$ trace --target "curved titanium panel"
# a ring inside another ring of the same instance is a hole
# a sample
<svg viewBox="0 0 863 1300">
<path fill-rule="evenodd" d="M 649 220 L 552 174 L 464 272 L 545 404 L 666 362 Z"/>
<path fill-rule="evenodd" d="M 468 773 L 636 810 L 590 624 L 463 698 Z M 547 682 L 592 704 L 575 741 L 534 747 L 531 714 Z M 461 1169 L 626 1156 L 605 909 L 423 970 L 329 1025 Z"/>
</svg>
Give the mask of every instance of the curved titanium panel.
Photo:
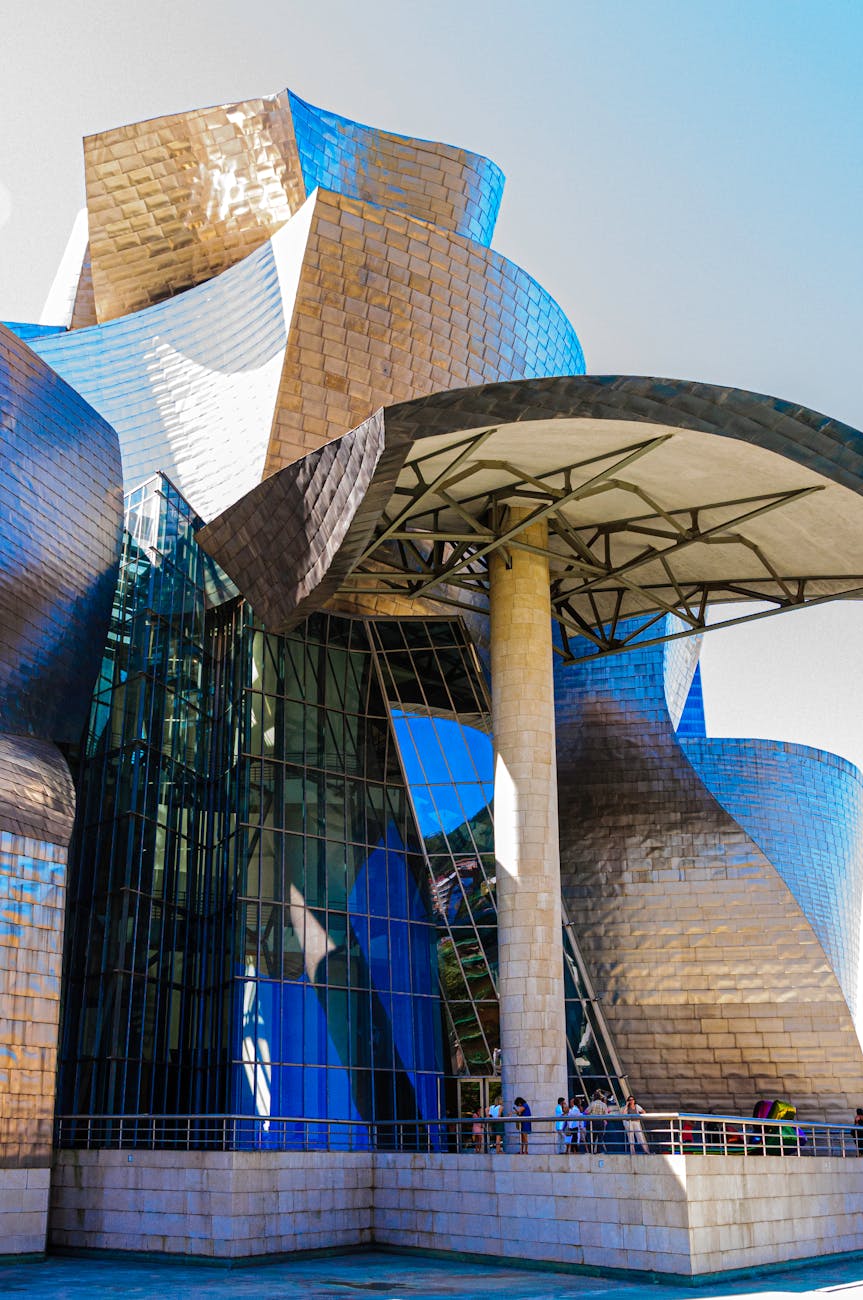
<svg viewBox="0 0 863 1300">
<path fill-rule="evenodd" d="M 319 190 L 296 300 L 266 470 L 270 474 L 357 425 L 381 405 L 412 400 L 422 394 L 465 384 L 584 372 L 584 358 L 576 333 L 555 300 L 518 266 L 492 251 L 396 213 Z"/>
<path fill-rule="evenodd" d="M 85 138 L 84 155 L 93 290 L 98 321 L 104 322 L 141 309 L 209 279 L 251 254 L 297 210 L 306 199 L 286 93 L 277 96 L 182 113 L 120 127 Z"/>
<path fill-rule="evenodd" d="M 800 745 L 759 739 L 697 738 L 679 737 L 684 753 L 705 785 L 766 854 L 794 895 L 812 925 L 837 976 L 855 1020 L 859 1018 L 860 925 L 863 908 L 863 777 L 856 767 L 833 754 Z"/>
<path fill-rule="evenodd" d="M 741 441 L 772 451 L 857 492 L 863 491 L 863 432 L 812 410 L 768 395 L 692 381 L 638 376 L 603 376 L 579 374 L 514 383 L 488 384 L 458 391 L 435 394 L 387 411 L 387 426 L 410 440 L 502 423 L 572 419 L 645 423 L 703 432 Z"/>
<path fill-rule="evenodd" d="M 120 437 L 127 491 L 162 470 L 204 518 L 217 513 L 260 482 L 281 374 L 290 315 L 312 209 L 311 204 L 260 250 L 212 281 L 144 311 L 101 326 L 77 330 L 34 341 L 39 353 L 113 423 Z"/>
<path fill-rule="evenodd" d="M 196 535 L 199 542 L 227 573 L 242 573 L 247 584 L 242 592 L 254 608 L 265 611 L 268 625 L 275 628 L 297 621 L 309 597 L 316 608 L 324 592 L 333 592 L 347 571 L 361 536 L 367 536 L 377 517 L 371 503 L 382 509 L 394 481 L 383 472 L 369 501 L 369 488 L 383 452 L 383 422 L 380 412 L 358 429 L 325 445 L 318 456 L 298 462 L 295 473 L 274 474 Z M 350 528 L 354 530 L 353 548 L 342 547 Z M 370 522 L 365 534 L 357 511 L 362 511 Z"/>
<path fill-rule="evenodd" d="M 82 272 L 81 309 L 86 310 L 90 272 L 96 317 L 101 323 L 137 311 L 214 277 L 253 252 L 297 211 L 314 188 L 328 189 L 427 221 L 488 246 L 503 190 L 504 176 L 490 160 L 458 148 L 382 132 L 316 108 L 285 90 L 275 96 L 177 114 L 116 128 L 85 138 L 84 155 L 90 240 L 89 259 Z"/>
<path fill-rule="evenodd" d="M 690 765 L 674 734 L 665 699 L 662 646 L 555 670 L 562 884 L 564 897 L 633 1090 L 652 1106 L 748 1113 L 757 1096 L 789 1096 L 810 1115 L 847 1111 L 863 1088 L 863 1055 L 845 997 L 814 929 L 774 863 L 713 796 Z"/>
<path fill-rule="evenodd" d="M 29 837 L 63 846 L 67 845 L 71 834 L 75 811 L 75 792 L 69 769 L 59 750 L 52 742 L 25 736 L 0 734 L 0 828 L 21 837 Z"/>
<path fill-rule="evenodd" d="M 458 148 L 381 131 L 311 105 L 288 91 L 299 157 L 307 193 L 318 187 L 427 221 L 485 246 L 490 245 L 500 205 L 505 179 L 500 169 L 487 158 Z"/>
<path fill-rule="evenodd" d="M 338 572 L 348 576 L 360 555 L 366 567 L 356 575 L 374 597 L 388 588 L 402 596 L 405 614 L 415 593 L 435 599 L 453 572 L 473 605 L 484 590 L 479 561 L 503 542 L 490 523 L 499 504 L 522 494 L 556 523 L 551 560 L 553 581 L 564 590 L 560 602 L 582 601 L 576 610 L 552 608 L 562 625 L 590 631 L 614 617 L 614 643 L 598 642 L 604 651 L 622 648 L 619 619 L 670 609 L 665 589 L 673 590 L 693 631 L 700 626 L 688 605 L 700 601 L 702 625 L 707 602 L 746 596 L 785 605 L 855 593 L 863 586 L 863 546 L 861 540 L 863 437 L 858 431 L 761 395 L 680 381 L 574 376 L 523 381 L 440 393 L 383 410 L 385 450 L 373 478 L 369 505 L 331 547 L 331 562 L 344 549 Z M 273 630 L 286 627 L 290 602 L 274 591 L 255 608 Z M 285 468 L 279 492 L 290 492 L 289 477 L 313 473 L 318 451 Z M 303 616 L 335 593 L 330 582 L 317 599 L 305 593 Z M 251 572 L 225 565 L 241 590 L 248 590 Z M 451 564 L 434 548 L 449 540 L 461 552 Z M 387 521 L 399 518 L 400 551 L 395 555 Z M 613 538 L 623 538 L 622 556 L 610 562 Z M 731 451 L 728 437 L 747 441 L 746 453 Z M 644 534 L 666 538 L 660 549 L 645 544 Z M 819 441 L 819 454 L 812 465 L 808 446 Z M 684 555 L 676 577 L 667 562 Z M 590 549 L 606 529 L 608 545 Z M 674 709 L 683 708 L 685 680 Z M 751 564 L 751 577 L 738 568 Z"/>
<path fill-rule="evenodd" d="M 34 347 L 118 428 L 127 490 L 161 470 L 167 474 L 203 518 L 210 519 L 243 496 L 263 478 L 356 425 L 384 403 L 401 401 L 436 388 L 482 379 L 582 370 L 584 362 L 577 336 L 555 301 L 522 270 L 495 253 L 397 214 L 320 191 L 270 241 L 244 261 L 208 283 L 135 315 L 103 325 L 34 339 Z"/>
<path fill-rule="evenodd" d="M 60 741 L 77 741 L 87 715 L 90 693 L 101 659 L 117 574 L 122 522 L 122 491 L 119 447 L 116 433 L 86 402 L 11 332 L 0 326 L 0 421 L 4 442 L 4 472 L 0 480 L 0 725 L 4 730 Z M 47 346 L 53 337 L 37 340 Z"/>
<path fill-rule="evenodd" d="M 67 851 L 75 809 L 75 795 L 70 772 L 58 749 L 49 742 L 21 736 L 0 735 L 0 997 L 3 1007 L 0 1024 L 0 1167 L 44 1167 L 50 1164 L 56 1066 Z M 44 1235 L 31 1249 L 44 1249 Z"/>
</svg>

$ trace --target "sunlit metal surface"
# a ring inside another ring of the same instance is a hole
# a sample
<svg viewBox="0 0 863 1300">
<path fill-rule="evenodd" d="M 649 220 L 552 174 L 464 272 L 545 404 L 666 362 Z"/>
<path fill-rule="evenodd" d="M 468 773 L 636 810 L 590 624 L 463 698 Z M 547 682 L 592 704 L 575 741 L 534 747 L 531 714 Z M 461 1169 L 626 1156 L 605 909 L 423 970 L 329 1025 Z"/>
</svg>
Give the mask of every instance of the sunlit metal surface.
<svg viewBox="0 0 863 1300">
<path fill-rule="evenodd" d="M 0 1022 L 0 1168 L 47 1165 L 50 1157 L 56 1067 L 67 850 L 74 812 L 74 792 L 68 767 L 56 747 L 47 741 L 18 736 L 0 736 L 0 1002 L 3 1008 Z"/>
<path fill-rule="evenodd" d="M 635 647 L 626 655 L 556 665 L 556 705 L 562 889 L 583 953 L 634 1091 L 645 1105 L 748 1110 L 757 1096 L 791 1097 L 810 1117 L 851 1113 L 863 1088 L 863 1057 L 846 993 L 852 968 L 843 947 L 855 926 L 859 901 L 842 921 L 837 916 L 859 884 L 863 865 L 860 777 L 839 760 L 767 742 L 676 739 L 667 701 L 669 644 Z M 814 843 L 828 818 L 836 824 L 819 848 Z M 801 823 L 820 809 L 810 831 Z"/>
<path fill-rule="evenodd" d="M 584 636 L 599 654 L 620 653 L 669 613 L 677 618 L 655 634 L 660 640 L 703 633 L 709 603 L 746 599 L 769 604 L 772 612 L 863 592 L 863 434 L 811 412 L 756 394 L 681 381 L 577 376 L 494 385 L 439 394 L 383 410 L 326 450 L 327 476 L 321 451 L 276 474 L 201 533 L 201 540 L 273 629 L 288 627 L 337 594 L 356 603 L 387 596 L 407 614 L 417 597 L 473 612 L 487 597 L 487 556 L 524 546 L 506 522 L 506 508 L 516 501 L 548 526 L 552 613 L 559 626 L 562 657 L 571 659 L 570 637 Z M 311 578 L 303 590 L 285 578 L 283 519 L 290 511 L 290 566 Z M 320 534 L 338 493 L 338 526 Z"/>
<path fill-rule="evenodd" d="M 300 207 L 306 198 L 286 93 L 270 97 L 191 111 L 111 129 L 84 139 L 84 157 L 93 288 L 98 321 L 103 322 L 134 312 L 216 276 L 257 249 Z"/>
<path fill-rule="evenodd" d="M 3 431 L 3 473 L 0 477 L 0 999 L 0 1166 L 46 1165 L 49 1161 L 55 1080 L 67 848 L 76 804 L 69 770 L 53 740 L 78 741 L 100 659 L 117 571 L 121 516 L 120 456 L 116 434 L 92 408 L 11 332 L 0 326 L 0 425 Z M 51 331 L 40 327 L 35 336 L 46 339 Z"/>
<path fill-rule="evenodd" d="M 426 221 L 487 247 L 491 242 L 503 192 L 504 175 L 491 160 L 459 148 L 385 132 L 313 106 L 288 91 L 297 146 L 307 193 L 318 187 L 375 204 Z"/>
<path fill-rule="evenodd" d="M 270 473 L 345 432 L 380 406 L 474 381 L 581 372 L 585 365 L 577 336 L 557 304 L 531 277 L 500 254 L 374 206 L 320 191 L 273 238 L 252 255 L 213 280 L 154 307 L 103 326 L 34 338 L 32 346 L 119 430 L 127 490 L 159 470 L 168 474 L 204 519 L 212 519 Z"/>
<path fill-rule="evenodd" d="M 782 876 L 810 922 L 835 973 L 863 1039 L 863 1009 L 860 1002 L 860 930 L 863 905 L 863 776 L 856 767 L 835 755 L 809 747 L 770 740 L 680 736 L 683 751 L 713 795 L 757 843 Z"/>
<path fill-rule="evenodd" d="M 102 650 L 116 577 L 122 515 L 120 459 L 116 433 L 91 407 L 10 331 L 0 326 L 0 414 L 3 431 L 3 473 L 0 477 L 0 730 L 56 740 L 77 741 L 82 728 Z"/>
<path fill-rule="evenodd" d="M 213 281 L 145 311 L 100 326 L 79 329 L 35 341 L 41 355 L 115 426 L 121 441 L 124 480 L 127 490 L 163 470 L 205 518 L 250 489 L 262 475 L 284 358 L 287 333 L 310 210 L 246 260 Z"/>
<path fill-rule="evenodd" d="M 176 114 L 112 129 L 86 138 L 84 148 L 90 245 L 76 300 L 76 313 L 85 310 L 90 269 L 98 321 L 104 322 L 135 311 L 210 279 L 253 252 L 296 212 L 314 189 L 321 188 L 413 217 L 487 246 L 491 240 L 503 187 L 503 173 L 486 158 L 455 147 L 401 136 L 362 125 L 313 106 L 286 91 L 274 96 Z"/>
</svg>

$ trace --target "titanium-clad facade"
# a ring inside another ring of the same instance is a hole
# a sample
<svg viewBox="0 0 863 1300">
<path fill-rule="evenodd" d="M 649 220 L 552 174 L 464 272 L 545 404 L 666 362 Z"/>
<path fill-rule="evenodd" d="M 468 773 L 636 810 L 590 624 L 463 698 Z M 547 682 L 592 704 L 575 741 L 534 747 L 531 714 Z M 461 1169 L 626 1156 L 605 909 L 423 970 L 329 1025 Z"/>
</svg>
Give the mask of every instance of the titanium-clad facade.
<svg viewBox="0 0 863 1300">
<path fill-rule="evenodd" d="M 611 658 L 559 667 L 556 672 L 558 769 L 560 782 L 562 885 L 567 906 L 577 919 L 580 943 L 634 1091 L 658 1107 L 697 1108 L 708 1103 L 729 1113 L 746 1113 L 754 1096 L 789 1096 L 809 1115 L 843 1113 L 863 1086 L 852 972 L 856 972 L 861 862 L 860 775 L 841 760 L 777 743 L 676 736 L 669 702 L 678 699 L 682 665 L 676 641 Z M 681 679 L 692 678 L 691 662 Z"/>
<path fill-rule="evenodd" d="M 66 1114 L 225 1113 L 366 1120 L 434 1118 L 448 1105 L 458 1076 L 493 1077 L 499 1052 L 495 878 L 488 701 L 475 651 L 458 620 L 379 622 L 318 614 L 288 637 L 266 633 L 194 541 L 195 517 L 167 480 L 155 479 L 130 496 L 121 573 L 108 647 L 93 705 L 82 772 L 66 955 L 66 997 L 60 1106 Z M 567 947 L 567 1003 L 572 1084 L 614 1084 L 616 1068 L 599 1011 L 589 995 L 571 938 Z"/>
<path fill-rule="evenodd" d="M 125 483 L 131 488 L 156 472 L 166 472 L 203 519 L 213 518 L 277 469 L 342 434 L 381 406 L 477 382 L 583 372 L 584 361 L 577 335 L 558 305 L 525 271 L 495 252 L 459 234 L 349 196 L 316 190 L 294 216 L 252 253 L 211 280 L 140 311 L 95 326 L 33 337 L 30 345 L 116 427 L 121 439 Z"/>
<path fill-rule="evenodd" d="M 719 802 L 760 846 L 794 896 L 815 931 L 844 994 L 859 1030 L 863 1028 L 859 992 L 861 905 L 863 901 L 863 778 L 856 767 L 835 755 L 797 744 L 754 739 L 709 738 L 679 735 L 684 754 Z"/>
<path fill-rule="evenodd" d="M 119 554 L 121 490 L 119 450 L 115 432 L 13 333 L 0 327 L 0 426 L 3 448 L 0 482 L 0 1007 L 0 1251 L 37 1251 L 44 1248 L 54 1100 L 68 846 L 75 812 L 75 794 L 68 764 L 57 743 L 77 740 L 101 654 Z"/>
<path fill-rule="evenodd" d="M 232 1130 L 236 1144 L 334 1141 L 324 1128 L 268 1125 L 271 1118 L 357 1121 L 350 1143 L 393 1120 L 437 1119 L 532 1078 L 534 1112 L 562 1092 L 633 1086 L 646 1104 L 748 1110 L 758 1094 L 788 1095 L 811 1114 L 845 1110 L 863 1095 L 863 1058 L 856 1026 L 863 863 L 863 785 L 847 763 L 799 747 L 707 738 L 697 655 L 711 604 L 743 598 L 783 608 L 863 592 L 863 435 L 821 415 L 766 396 L 692 382 L 621 376 L 587 377 L 578 336 L 557 303 L 525 271 L 490 249 L 504 179 L 493 162 L 460 149 L 375 131 L 284 93 L 106 131 L 85 141 L 89 241 L 63 322 L 0 331 L 0 386 L 6 454 L 0 486 L 0 987 L 13 1012 L 0 1043 L 3 1095 L 0 1162 L 46 1167 L 63 950 L 60 1108 L 65 1115 L 179 1116 L 256 1117 Z M 11 1249 L 40 1249 L 35 1222 Z M 64 946 L 62 916 L 76 793 Z M 551 620 L 558 659 L 552 711 Z M 121 547 L 121 455 L 127 519 Z M 519 632 L 526 608 L 543 612 Z"/>
</svg>

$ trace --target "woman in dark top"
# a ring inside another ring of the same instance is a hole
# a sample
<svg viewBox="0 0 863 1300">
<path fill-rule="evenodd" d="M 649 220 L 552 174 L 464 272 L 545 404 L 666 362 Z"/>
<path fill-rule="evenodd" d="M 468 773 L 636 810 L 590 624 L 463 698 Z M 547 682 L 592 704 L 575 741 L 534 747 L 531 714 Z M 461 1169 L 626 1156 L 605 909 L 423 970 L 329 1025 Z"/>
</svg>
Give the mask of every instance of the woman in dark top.
<svg viewBox="0 0 863 1300">
<path fill-rule="evenodd" d="M 528 1141 L 532 1126 L 530 1119 L 531 1109 L 523 1097 L 517 1097 L 514 1102 L 514 1113 L 520 1117 L 516 1127 L 520 1135 L 520 1154 L 528 1154 Z"/>
</svg>

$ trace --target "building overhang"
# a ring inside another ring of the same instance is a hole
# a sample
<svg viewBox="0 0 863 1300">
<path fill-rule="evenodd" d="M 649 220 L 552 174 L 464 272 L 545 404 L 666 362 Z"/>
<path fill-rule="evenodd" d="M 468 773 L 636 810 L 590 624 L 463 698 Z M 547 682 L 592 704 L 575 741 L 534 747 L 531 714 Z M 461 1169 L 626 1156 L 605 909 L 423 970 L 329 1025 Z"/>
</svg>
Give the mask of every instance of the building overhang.
<svg viewBox="0 0 863 1300">
<path fill-rule="evenodd" d="M 748 601 L 771 612 L 863 594 L 863 433 L 811 411 L 759 394 L 692 382 L 633 377 L 578 376 L 513 382 L 452 391 L 383 409 L 348 434 L 273 475 L 197 534 L 201 544 L 230 575 L 271 631 L 285 631 L 325 605 L 367 613 L 481 612 L 486 608 L 487 558 L 497 550 L 506 556 L 527 545 L 507 517 L 513 505 L 548 523 L 552 607 L 566 655 L 571 636 L 586 636 L 600 653 L 615 653 L 655 632 L 668 635 L 663 616 L 675 613 L 685 635 L 703 631 L 711 604 Z"/>
</svg>

